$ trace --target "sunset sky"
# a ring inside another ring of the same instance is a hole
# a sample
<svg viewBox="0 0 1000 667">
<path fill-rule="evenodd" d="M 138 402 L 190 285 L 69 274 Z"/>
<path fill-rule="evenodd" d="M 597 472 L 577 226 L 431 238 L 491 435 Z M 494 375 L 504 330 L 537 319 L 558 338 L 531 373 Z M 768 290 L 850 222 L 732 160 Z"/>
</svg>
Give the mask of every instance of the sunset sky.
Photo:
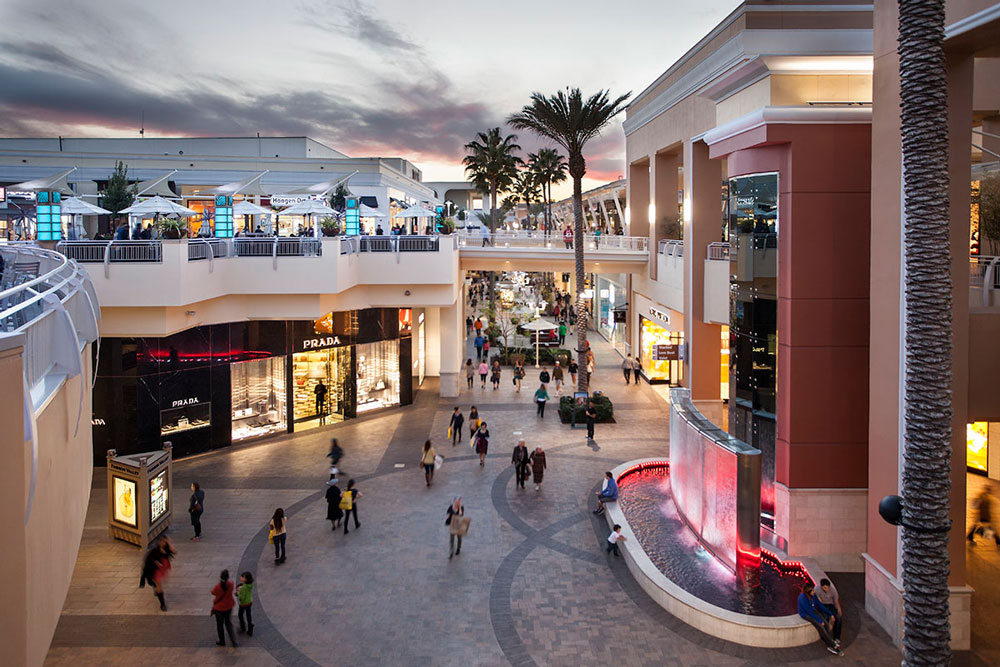
<svg viewBox="0 0 1000 667">
<path fill-rule="evenodd" d="M 352 156 L 402 156 L 422 167 L 425 180 L 462 179 L 463 147 L 477 132 L 498 124 L 524 104 L 533 90 L 548 93 L 568 85 L 581 87 L 586 93 L 609 87 L 613 93 L 639 92 L 737 5 L 736 0 L 634 0 L 627 2 L 508 0 L 493 3 L 464 0 L 210 0 L 155 3 L 132 0 L 0 0 L 4 18 L 0 26 L 0 136 L 136 136 L 143 116 L 147 136 L 308 135 Z M 617 178 L 624 172 L 624 138 L 619 119 L 588 149 L 588 187 Z M 519 142 L 528 151 L 542 144 L 523 131 Z"/>
</svg>

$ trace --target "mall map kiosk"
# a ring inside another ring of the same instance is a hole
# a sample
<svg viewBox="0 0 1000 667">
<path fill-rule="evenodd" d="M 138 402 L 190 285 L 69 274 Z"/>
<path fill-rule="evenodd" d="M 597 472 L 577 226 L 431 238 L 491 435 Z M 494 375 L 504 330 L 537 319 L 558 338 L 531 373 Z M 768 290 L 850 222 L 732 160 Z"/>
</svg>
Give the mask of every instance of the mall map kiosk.
<svg viewBox="0 0 1000 667">
<path fill-rule="evenodd" d="M 108 522 L 111 537 L 138 545 L 143 549 L 169 526 L 171 513 L 170 493 L 172 478 L 172 456 L 170 443 L 165 443 L 163 450 L 118 457 L 115 449 L 107 450 Z"/>
</svg>

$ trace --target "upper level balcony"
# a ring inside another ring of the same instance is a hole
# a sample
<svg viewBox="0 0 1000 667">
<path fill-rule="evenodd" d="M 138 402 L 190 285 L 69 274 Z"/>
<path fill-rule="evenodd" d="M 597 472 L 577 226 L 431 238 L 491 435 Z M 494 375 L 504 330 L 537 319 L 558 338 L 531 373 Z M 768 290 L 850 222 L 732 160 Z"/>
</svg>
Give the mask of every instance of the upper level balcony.
<svg viewBox="0 0 1000 667">
<path fill-rule="evenodd" d="M 387 236 L 312 238 L 257 236 L 230 239 L 198 238 L 174 240 L 104 241 L 62 241 L 56 248 L 85 267 L 94 284 L 105 316 L 103 335 L 164 335 L 194 326 L 247 319 L 292 319 L 316 317 L 325 312 L 370 307 L 449 306 L 457 299 L 459 277 L 457 236 Z"/>
</svg>

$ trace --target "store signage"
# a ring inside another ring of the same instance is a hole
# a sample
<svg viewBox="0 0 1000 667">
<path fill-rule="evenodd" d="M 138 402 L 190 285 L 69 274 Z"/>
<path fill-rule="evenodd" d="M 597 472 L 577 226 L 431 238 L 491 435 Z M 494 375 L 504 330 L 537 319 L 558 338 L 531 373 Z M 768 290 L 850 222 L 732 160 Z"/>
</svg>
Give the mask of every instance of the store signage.
<svg viewBox="0 0 1000 667">
<path fill-rule="evenodd" d="M 338 336 L 328 337 L 305 339 L 302 342 L 302 349 L 318 349 L 340 345 L 341 343 Z"/>
<path fill-rule="evenodd" d="M 101 418 L 92 418 L 92 426 L 105 426 L 106 424 L 105 420 Z"/>
<path fill-rule="evenodd" d="M 313 195 L 272 195 L 270 198 L 270 205 L 273 207 L 285 207 L 294 205 L 306 200 L 313 199 L 319 201 L 323 200 L 323 196 Z"/>
<path fill-rule="evenodd" d="M 6 188 L 1 186 L 0 187 L 0 203 L 2 203 L 6 201 Z"/>
<path fill-rule="evenodd" d="M 657 344 L 652 346 L 652 355 L 654 361 L 675 361 L 679 359 L 679 346 L 676 344 Z"/>
<path fill-rule="evenodd" d="M 623 309 L 617 309 L 613 311 L 613 321 L 616 323 L 625 323 L 627 320 L 627 311 Z"/>
<path fill-rule="evenodd" d="M 669 331 L 670 325 L 670 314 L 651 306 L 648 309 L 648 313 L 650 317 L 661 322 Z"/>
<path fill-rule="evenodd" d="M 196 397 L 190 397 L 188 398 L 180 399 L 172 401 L 171 407 L 173 408 L 196 404 L 199 403 L 199 399 Z"/>
<path fill-rule="evenodd" d="M 34 191 L 7 191 L 6 193 L 9 198 L 14 198 L 31 200 L 35 200 L 36 196 Z"/>
<path fill-rule="evenodd" d="M 741 208 L 748 207 L 755 207 L 755 197 L 737 197 L 736 200 L 737 207 Z"/>
</svg>

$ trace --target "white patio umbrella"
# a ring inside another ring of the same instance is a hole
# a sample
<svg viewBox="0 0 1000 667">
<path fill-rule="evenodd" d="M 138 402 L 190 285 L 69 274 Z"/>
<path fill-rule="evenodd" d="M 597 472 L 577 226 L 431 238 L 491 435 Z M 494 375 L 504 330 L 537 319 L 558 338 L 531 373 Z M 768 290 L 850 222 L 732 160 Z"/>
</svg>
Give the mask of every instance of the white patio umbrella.
<svg viewBox="0 0 1000 667">
<path fill-rule="evenodd" d="M 312 199 L 306 199 L 279 212 L 278 215 L 298 215 L 307 216 L 311 223 L 311 216 L 317 214 L 329 216 L 338 216 L 338 212 L 327 206 L 320 201 Z M 318 226 L 314 226 L 314 237 L 319 238 L 319 230 Z"/>
<path fill-rule="evenodd" d="M 428 209 L 420 204 L 416 204 L 396 214 L 393 218 L 433 218 L 437 216 L 435 212 Z"/>
<path fill-rule="evenodd" d="M 197 211 L 188 208 L 175 203 L 158 195 L 122 210 L 121 213 L 125 213 L 131 215 L 177 215 L 185 217 L 197 215 Z"/>
<path fill-rule="evenodd" d="M 266 215 L 273 213 L 271 209 L 262 207 L 249 201 L 242 200 L 234 203 L 233 206 L 233 215 L 251 216 Z"/>
<path fill-rule="evenodd" d="M 359 207 L 359 217 L 378 218 L 384 218 L 388 216 L 378 210 L 361 203 Z"/>
<path fill-rule="evenodd" d="M 70 228 L 69 239 L 74 240 L 79 237 L 79 230 L 82 226 L 78 216 L 87 215 L 110 215 L 112 212 L 85 201 L 77 196 L 64 199 L 61 203 L 61 213 L 74 216 Z"/>
<path fill-rule="evenodd" d="M 539 318 L 519 326 L 523 329 L 535 332 L 536 361 L 535 366 L 537 369 L 540 365 L 539 360 L 539 350 L 540 346 L 539 341 L 539 331 L 546 330 L 558 329 L 558 325 L 542 318 Z"/>
</svg>

